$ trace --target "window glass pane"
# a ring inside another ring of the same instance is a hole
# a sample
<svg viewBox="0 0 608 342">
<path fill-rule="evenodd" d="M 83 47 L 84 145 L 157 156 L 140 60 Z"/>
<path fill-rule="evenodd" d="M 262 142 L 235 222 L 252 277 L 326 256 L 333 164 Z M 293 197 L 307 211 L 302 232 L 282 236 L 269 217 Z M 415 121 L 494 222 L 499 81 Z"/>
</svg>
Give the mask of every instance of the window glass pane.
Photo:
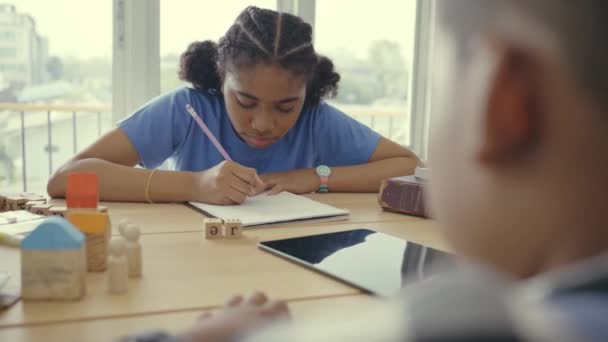
<svg viewBox="0 0 608 342">
<path fill-rule="evenodd" d="M 44 193 L 49 173 L 53 171 L 77 151 L 94 141 L 100 134 L 111 127 L 112 33 L 112 1 L 55 0 L 51 1 L 31 0 L 10 0 L 0 5 L 0 188 L 4 191 L 21 191 L 26 186 L 29 191 Z"/>
<path fill-rule="evenodd" d="M 160 7 L 161 24 L 160 29 L 161 72 L 161 91 L 165 92 L 185 84 L 178 79 L 179 58 L 180 54 L 185 51 L 189 44 L 196 41 L 212 40 L 216 42 L 222 37 L 243 9 L 251 5 L 276 10 L 276 0 L 262 0 L 250 1 L 240 0 L 220 1 L 216 2 L 195 0 L 161 0 Z"/>
<path fill-rule="evenodd" d="M 411 117 L 409 99 L 415 34 L 416 0 L 375 0 L 372 7 L 367 1 L 329 0 L 316 0 L 315 42 L 317 51 L 331 58 L 341 76 L 338 98 L 330 102 L 345 112 L 399 143 L 409 145 L 410 141 L 409 133 Z M 336 15 L 340 13 L 347 13 L 347 15 Z"/>
</svg>

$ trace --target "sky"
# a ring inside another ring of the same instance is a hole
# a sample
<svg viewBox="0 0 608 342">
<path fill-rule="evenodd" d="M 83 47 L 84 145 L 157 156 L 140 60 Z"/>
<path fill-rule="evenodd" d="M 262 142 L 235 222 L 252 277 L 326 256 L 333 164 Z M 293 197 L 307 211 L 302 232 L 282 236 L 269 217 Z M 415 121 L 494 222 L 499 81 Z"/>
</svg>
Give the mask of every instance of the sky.
<svg viewBox="0 0 608 342">
<path fill-rule="evenodd" d="M 413 51 L 415 23 L 416 0 L 317 0 L 315 32 L 315 47 L 319 52 L 342 48 L 351 51 L 357 58 L 363 58 L 367 53 L 370 41 L 384 39 L 395 41 L 399 43 L 406 57 Z M 374 4 L 373 8 L 369 4 Z"/>
<path fill-rule="evenodd" d="M 349 50 L 356 56 L 362 58 L 367 54 L 368 45 L 372 40 L 387 39 L 399 42 L 405 52 L 413 51 L 415 0 L 317 0 L 316 17 L 316 49 L 321 52 L 343 48 Z M 112 0 L 4 0 L 15 5 L 18 12 L 32 15 L 36 21 L 38 33 L 48 38 L 50 54 L 65 57 L 91 58 L 96 57 L 112 58 Z M 228 0 L 220 2 L 216 0 L 160 0 L 161 26 L 161 56 L 171 53 L 180 54 L 191 41 L 210 39 L 216 40 L 222 36 L 241 10 L 250 4 L 272 9 L 276 9 L 276 0 Z M 370 4 L 374 4 L 374 8 L 370 10 Z"/>
</svg>

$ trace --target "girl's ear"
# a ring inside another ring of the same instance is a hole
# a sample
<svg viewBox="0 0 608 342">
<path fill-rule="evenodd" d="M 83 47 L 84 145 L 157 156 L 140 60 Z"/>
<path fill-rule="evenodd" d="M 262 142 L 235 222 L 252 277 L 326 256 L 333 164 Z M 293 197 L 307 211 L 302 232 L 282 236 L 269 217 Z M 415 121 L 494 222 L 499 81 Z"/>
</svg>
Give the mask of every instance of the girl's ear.
<svg viewBox="0 0 608 342">
<path fill-rule="evenodd" d="M 530 150 L 531 146 L 535 143 L 540 131 L 539 106 L 538 72 L 529 56 L 514 48 L 500 45 L 493 48 L 493 55 L 495 59 L 487 84 L 487 102 L 483 109 L 482 144 L 479 153 L 479 160 L 487 164 L 494 164 L 516 158 Z"/>
</svg>

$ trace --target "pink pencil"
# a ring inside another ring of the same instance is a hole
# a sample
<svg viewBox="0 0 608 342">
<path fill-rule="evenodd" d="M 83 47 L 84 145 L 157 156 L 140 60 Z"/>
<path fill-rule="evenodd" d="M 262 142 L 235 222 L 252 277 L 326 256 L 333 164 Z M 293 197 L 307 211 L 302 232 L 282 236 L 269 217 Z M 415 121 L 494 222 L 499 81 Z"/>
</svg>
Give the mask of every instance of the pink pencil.
<svg viewBox="0 0 608 342">
<path fill-rule="evenodd" d="M 206 125 L 193 108 L 189 103 L 185 107 L 188 113 L 192 116 L 195 121 L 217 149 L 224 158 L 225 160 L 232 161 L 232 160 L 228 154 L 219 142 Z"/>
</svg>

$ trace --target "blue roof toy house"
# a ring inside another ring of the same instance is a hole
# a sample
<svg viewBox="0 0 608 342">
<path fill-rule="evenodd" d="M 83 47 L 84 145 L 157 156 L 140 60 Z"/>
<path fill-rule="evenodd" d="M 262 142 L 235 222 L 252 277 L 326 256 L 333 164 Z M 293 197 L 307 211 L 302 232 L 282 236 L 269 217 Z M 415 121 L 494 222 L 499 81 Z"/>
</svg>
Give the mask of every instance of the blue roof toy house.
<svg viewBox="0 0 608 342">
<path fill-rule="evenodd" d="M 46 219 L 21 242 L 22 297 L 27 300 L 73 300 L 82 298 L 85 293 L 86 262 L 85 257 L 85 236 L 65 219 L 57 217 L 51 217 Z"/>
</svg>

